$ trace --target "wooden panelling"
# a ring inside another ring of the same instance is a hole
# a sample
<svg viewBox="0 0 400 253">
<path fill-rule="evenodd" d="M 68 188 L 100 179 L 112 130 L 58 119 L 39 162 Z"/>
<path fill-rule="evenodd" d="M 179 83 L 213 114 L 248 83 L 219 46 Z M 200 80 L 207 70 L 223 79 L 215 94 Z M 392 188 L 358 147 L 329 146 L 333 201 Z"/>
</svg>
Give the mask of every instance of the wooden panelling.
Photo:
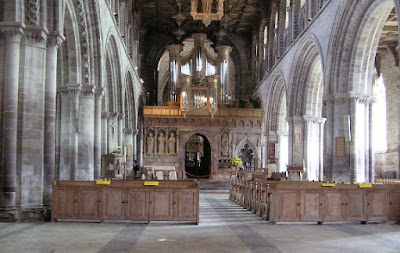
<svg viewBox="0 0 400 253">
<path fill-rule="evenodd" d="M 63 219 L 107 220 L 159 221 L 190 221 L 198 224 L 199 220 L 199 187 L 197 181 L 180 181 L 158 182 L 158 185 L 146 186 L 144 181 L 121 180 L 119 181 L 112 181 L 110 185 L 97 185 L 93 182 L 85 181 L 55 181 L 53 188 L 53 199 L 52 220 Z"/>
</svg>

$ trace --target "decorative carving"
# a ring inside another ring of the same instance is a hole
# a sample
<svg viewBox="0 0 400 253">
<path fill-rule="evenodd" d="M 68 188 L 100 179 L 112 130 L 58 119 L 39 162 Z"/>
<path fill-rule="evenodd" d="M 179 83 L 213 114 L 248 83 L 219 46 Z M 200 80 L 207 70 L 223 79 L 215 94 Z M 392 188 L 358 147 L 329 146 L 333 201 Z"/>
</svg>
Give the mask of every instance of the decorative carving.
<svg viewBox="0 0 400 253">
<path fill-rule="evenodd" d="M 229 156 L 229 133 L 223 133 L 221 136 L 221 156 Z"/>
<path fill-rule="evenodd" d="M 153 132 L 149 132 L 146 139 L 147 153 L 150 154 L 154 153 L 154 139 Z"/>
<path fill-rule="evenodd" d="M 44 48 L 46 46 L 47 40 L 47 31 L 40 27 L 30 27 L 25 30 L 25 33 L 28 44 L 33 44 Z"/>
<path fill-rule="evenodd" d="M 58 88 L 58 93 L 63 96 L 79 96 L 81 91 L 81 87 L 82 87 L 79 83 L 78 85 L 74 85 L 64 86 Z"/>
<path fill-rule="evenodd" d="M 40 16 L 40 7 L 39 0 L 25 0 L 25 23 L 28 25 L 39 26 Z"/>
<path fill-rule="evenodd" d="M 90 64 L 89 59 L 89 49 L 88 34 L 86 21 L 85 17 L 85 13 L 84 4 L 82 0 L 77 0 L 76 3 L 76 10 L 78 21 L 80 31 L 81 43 L 81 48 L 83 64 L 83 83 L 87 85 L 89 84 L 89 79 L 90 73 L 89 68 Z"/>
</svg>

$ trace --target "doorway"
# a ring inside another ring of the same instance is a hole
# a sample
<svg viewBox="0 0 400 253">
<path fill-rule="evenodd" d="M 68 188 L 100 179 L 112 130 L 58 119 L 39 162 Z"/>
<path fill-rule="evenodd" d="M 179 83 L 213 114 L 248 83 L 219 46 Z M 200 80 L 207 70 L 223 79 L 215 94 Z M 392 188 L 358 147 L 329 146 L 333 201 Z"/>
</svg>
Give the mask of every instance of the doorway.
<svg viewBox="0 0 400 253">
<path fill-rule="evenodd" d="M 191 136 L 187 142 L 185 148 L 185 168 L 186 176 L 189 178 L 207 179 L 210 177 L 211 169 L 211 147 L 209 142 L 205 136 L 198 134 L 194 134 L 196 135 Z"/>
</svg>

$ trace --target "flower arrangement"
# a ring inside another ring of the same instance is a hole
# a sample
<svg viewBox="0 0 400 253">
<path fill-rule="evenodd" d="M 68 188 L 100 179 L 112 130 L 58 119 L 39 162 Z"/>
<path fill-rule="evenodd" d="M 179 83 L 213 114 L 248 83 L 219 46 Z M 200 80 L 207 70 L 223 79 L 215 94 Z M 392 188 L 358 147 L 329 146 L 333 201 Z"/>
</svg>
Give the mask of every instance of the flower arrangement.
<svg viewBox="0 0 400 253">
<path fill-rule="evenodd" d="M 241 164 L 243 163 L 241 158 L 234 156 L 236 157 L 232 157 L 230 160 L 230 162 L 231 166 L 235 166 L 236 167 Z"/>
</svg>

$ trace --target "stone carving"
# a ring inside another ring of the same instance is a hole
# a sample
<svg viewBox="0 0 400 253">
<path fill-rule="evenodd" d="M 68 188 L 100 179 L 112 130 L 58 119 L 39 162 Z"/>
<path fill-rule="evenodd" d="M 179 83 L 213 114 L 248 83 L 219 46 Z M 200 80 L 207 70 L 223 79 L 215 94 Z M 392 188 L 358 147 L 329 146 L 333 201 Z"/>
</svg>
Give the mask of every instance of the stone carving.
<svg viewBox="0 0 400 253">
<path fill-rule="evenodd" d="M 221 155 L 224 156 L 228 156 L 229 154 L 229 137 L 227 133 L 223 133 L 225 134 L 222 134 L 221 139 Z"/>
<path fill-rule="evenodd" d="M 165 140 L 164 133 L 162 132 L 160 132 L 158 139 L 158 154 L 162 154 L 165 153 Z"/>
<path fill-rule="evenodd" d="M 172 133 L 171 131 L 170 136 L 168 140 L 168 153 L 170 154 L 174 154 L 176 153 L 175 148 L 176 139 L 173 132 Z"/>
<path fill-rule="evenodd" d="M 147 153 L 151 154 L 152 152 L 153 154 L 154 146 L 154 140 L 153 133 L 149 133 L 146 141 L 147 143 Z"/>
</svg>

